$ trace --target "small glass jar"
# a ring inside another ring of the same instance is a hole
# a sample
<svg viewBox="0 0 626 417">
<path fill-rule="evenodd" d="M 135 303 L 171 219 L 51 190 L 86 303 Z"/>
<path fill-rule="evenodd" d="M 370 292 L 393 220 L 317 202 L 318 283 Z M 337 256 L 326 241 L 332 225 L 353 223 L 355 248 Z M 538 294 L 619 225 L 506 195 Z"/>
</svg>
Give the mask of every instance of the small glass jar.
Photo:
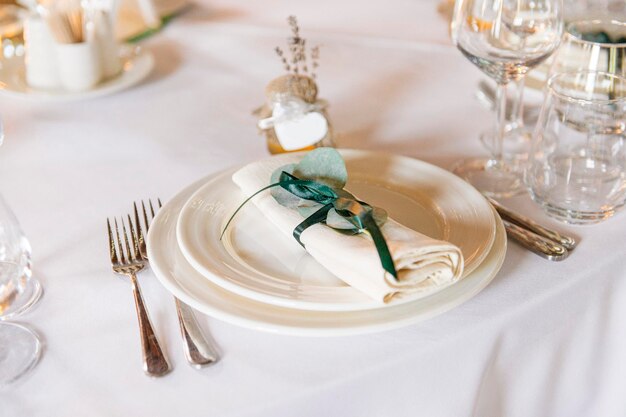
<svg viewBox="0 0 626 417">
<path fill-rule="evenodd" d="M 319 147 L 333 147 L 332 129 L 326 109 L 327 103 L 317 98 L 318 88 L 313 78 L 304 75 L 286 74 L 271 81 L 265 89 L 266 103 L 257 113 L 260 119 L 259 124 L 260 131 L 266 136 L 268 150 L 272 154 L 309 150 Z M 286 121 L 295 121 L 310 117 L 309 113 L 317 113 L 325 119 L 326 131 L 322 138 L 315 137 L 311 140 L 301 142 L 303 146 L 293 147 L 286 146 L 280 139 L 276 131 L 276 124 Z"/>
</svg>

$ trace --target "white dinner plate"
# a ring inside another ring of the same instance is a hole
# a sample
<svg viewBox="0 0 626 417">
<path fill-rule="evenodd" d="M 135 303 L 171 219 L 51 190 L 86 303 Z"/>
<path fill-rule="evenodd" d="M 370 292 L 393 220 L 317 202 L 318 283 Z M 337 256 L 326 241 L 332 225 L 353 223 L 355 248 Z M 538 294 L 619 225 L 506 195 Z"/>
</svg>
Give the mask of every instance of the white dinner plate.
<svg viewBox="0 0 626 417">
<path fill-rule="evenodd" d="M 495 241 L 488 255 L 472 273 L 453 285 L 429 297 L 383 309 L 335 312 L 327 311 L 309 311 L 276 306 L 252 300 L 226 290 L 208 280 L 192 267 L 180 251 L 176 236 L 176 227 L 180 211 L 189 198 L 199 187 L 216 177 L 212 176 L 199 181 L 183 190 L 160 209 L 150 228 L 147 239 L 148 253 L 153 271 L 165 288 L 178 298 L 200 312 L 229 323 L 251 329 L 276 333 L 303 336 L 340 336 L 384 331 L 409 325 L 434 317 L 463 303 L 478 293 L 489 284 L 501 267 L 506 251 L 506 235 L 501 221 L 493 211 L 496 227 Z"/>
<path fill-rule="evenodd" d="M 245 197 L 231 178 L 235 168 L 211 179 L 192 196 L 182 210 L 178 221 L 177 236 L 182 253 L 193 267 L 212 282 L 234 293 L 259 301 L 279 306 L 309 310 L 336 311 L 365 310 L 409 302 L 429 295 L 435 292 L 406 294 L 386 304 L 371 298 L 337 278 L 303 250 L 295 240 L 276 231 L 252 203 L 248 204 L 234 219 L 222 240 L 219 239 L 225 224 Z M 477 268 L 490 251 L 495 235 L 495 221 L 489 204 L 473 187 L 449 172 L 427 163 L 407 157 L 366 151 L 340 150 L 348 168 L 349 180 L 346 188 L 368 203 L 385 208 L 393 218 L 404 225 L 431 237 L 453 243 L 460 248 L 464 256 L 466 276 Z M 271 157 L 275 159 L 291 159 L 290 154 Z"/>
<path fill-rule="evenodd" d="M 85 100 L 112 94 L 129 88 L 143 81 L 151 72 L 155 63 L 153 55 L 147 50 L 136 50 L 125 47 L 122 56 L 122 72 L 117 76 L 99 84 L 91 90 L 80 92 L 71 92 L 60 90 L 40 90 L 29 86 L 26 82 L 24 61 L 21 56 L 4 61 L 0 68 L 0 94 L 4 96 L 39 102 L 69 102 Z"/>
</svg>

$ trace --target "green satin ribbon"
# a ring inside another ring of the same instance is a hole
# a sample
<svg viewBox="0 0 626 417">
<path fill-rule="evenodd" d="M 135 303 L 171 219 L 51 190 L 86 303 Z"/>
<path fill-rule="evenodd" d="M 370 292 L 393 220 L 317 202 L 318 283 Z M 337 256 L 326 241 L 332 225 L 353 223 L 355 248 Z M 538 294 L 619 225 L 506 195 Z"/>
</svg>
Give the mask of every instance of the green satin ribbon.
<svg viewBox="0 0 626 417">
<path fill-rule="evenodd" d="M 365 203 L 354 198 L 345 196 L 343 192 L 341 197 L 332 187 L 312 180 L 303 180 L 283 171 L 279 178 L 279 182 L 271 184 L 259 190 L 246 199 L 236 210 L 226 224 L 220 238 L 221 239 L 235 216 L 247 202 L 260 193 L 268 189 L 279 186 L 294 195 L 302 199 L 322 204 L 321 208 L 305 219 L 294 229 L 293 235 L 297 242 L 304 247 L 300 239 L 303 232 L 308 228 L 319 223 L 325 223 L 328 212 L 334 208 L 337 213 L 354 225 L 359 233 L 365 230 L 370 234 L 379 256 L 383 269 L 389 273 L 397 280 L 397 274 L 394 263 L 383 235 L 372 215 L 372 207 Z"/>
</svg>

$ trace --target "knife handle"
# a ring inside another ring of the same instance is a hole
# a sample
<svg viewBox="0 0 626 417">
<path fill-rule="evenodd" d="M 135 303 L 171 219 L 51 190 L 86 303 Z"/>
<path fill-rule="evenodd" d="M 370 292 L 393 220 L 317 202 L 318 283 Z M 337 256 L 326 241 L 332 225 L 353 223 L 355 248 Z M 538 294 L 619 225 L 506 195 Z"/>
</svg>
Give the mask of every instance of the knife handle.
<svg viewBox="0 0 626 417">
<path fill-rule="evenodd" d="M 508 221 L 503 220 L 504 225 L 508 236 L 527 249 L 546 259 L 553 261 L 562 261 L 569 255 L 569 251 L 563 246 Z"/>
<path fill-rule="evenodd" d="M 490 198 L 489 201 L 495 208 L 504 221 L 506 220 L 556 243 L 570 251 L 574 249 L 577 244 L 576 240 L 569 236 L 564 235 L 556 231 L 548 229 L 538 224 L 532 220 L 526 217 L 513 212 L 501 205 L 496 201 Z"/>
</svg>

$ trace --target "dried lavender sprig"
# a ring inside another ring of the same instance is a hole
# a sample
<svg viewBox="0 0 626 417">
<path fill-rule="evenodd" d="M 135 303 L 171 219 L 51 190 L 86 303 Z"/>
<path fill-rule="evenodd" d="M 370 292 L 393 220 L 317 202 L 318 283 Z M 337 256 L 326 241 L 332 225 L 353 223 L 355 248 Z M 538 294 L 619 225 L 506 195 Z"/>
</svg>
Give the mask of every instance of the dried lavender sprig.
<svg viewBox="0 0 626 417">
<path fill-rule="evenodd" d="M 310 69 L 312 78 L 316 78 L 315 69 L 319 67 L 318 61 L 319 57 L 319 46 L 310 49 L 311 60 L 309 65 L 307 61 L 307 45 L 306 40 L 300 37 L 300 29 L 296 17 L 292 15 L 288 17 L 287 21 L 291 29 L 292 35 L 287 40 L 290 56 L 286 57 L 284 51 L 279 47 L 274 48 L 282 62 L 285 69 L 292 72 L 297 76 L 301 71 L 307 75 Z"/>
<path fill-rule="evenodd" d="M 280 58 L 283 64 L 285 69 L 287 72 L 291 71 L 291 67 L 288 62 L 285 56 L 283 51 L 280 47 L 276 47 L 275 50 L 276 53 Z"/>
<path fill-rule="evenodd" d="M 299 56 L 299 60 L 301 64 L 303 72 L 308 74 L 308 69 L 306 55 L 306 40 L 304 39 L 303 38 L 299 46 L 299 52 L 298 50 Z"/>
<path fill-rule="evenodd" d="M 317 61 L 319 59 L 320 47 L 319 45 L 314 46 L 316 47 L 311 48 L 311 58 L 313 61 Z"/>
<path fill-rule="evenodd" d="M 296 16 L 292 15 L 290 15 L 287 20 L 289 25 L 290 25 L 293 35 L 294 38 L 299 38 L 299 27 Z"/>
<path fill-rule="evenodd" d="M 305 40 L 301 38 L 299 34 L 300 30 L 297 20 L 296 16 L 291 15 L 287 18 L 288 23 L 291 28 L 293 36 L 288 39 L 288 42 L 292 56 L 291 62 L 292 62 L 294 69 L 294 73 L 297 75 L 299 72 L 301 65 L 305 60 Z"/>
<path fill-rule="evenodd" d="M 318 62 L 319 58 L 320 49 L 319 45 L 314 46 L 316 47 L 311 48 L 310 53 L 311 57 L 311 61 L 312 71 L 311 76 L 314 80 L 316 77 L 316 70 L 319 66 Z"/>
</svg>

